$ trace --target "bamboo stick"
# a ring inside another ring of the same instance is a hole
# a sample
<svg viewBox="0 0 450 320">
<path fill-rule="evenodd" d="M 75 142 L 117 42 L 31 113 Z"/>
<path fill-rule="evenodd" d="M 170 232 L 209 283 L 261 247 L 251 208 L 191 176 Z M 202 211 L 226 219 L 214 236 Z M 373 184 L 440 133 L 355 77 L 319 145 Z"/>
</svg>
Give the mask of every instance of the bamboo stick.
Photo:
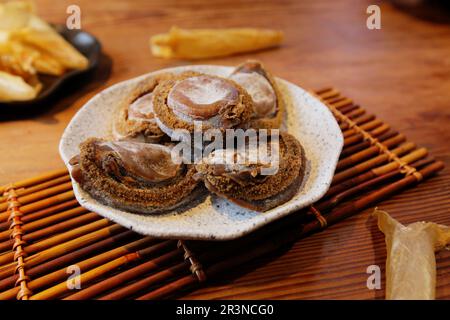
<svg viewBox="0 0 450 320">
<path fill-rule="evenodd" d="M 354 121 L 354 123 L 358 125 L 362 125 L 368 122 L 375 120 L 375 116 L 371 114 L 365 114 L 365 110 L 361 108 L 354 110 L 346 114 L 346 116 Z M 349 129 L 349 124 L 346 122 L 341 120 L 339 126 L 342 131 Z"/>
<path fill-rule="evenodd" d="M 87 234 L 69 241 L 57 245 L 36 253 L 33 255 L 26 258 L 25 261 L 28 267 L 32 267 L 40 263 L 47 261 L 65 254 L 69 252 L 92 243 L 103 239 L 107 237 L 118 233 L 126 229 L 119 225 L 115 224 Z M 15 267 L 14 262 L 0 267 L 0 279 L 2 279 L 13 274 Z M 51 238 L 47 240 L 52 240 Z"/>
<path fill-rule="evenodd" d="M 344 139 L 344 147 L 350 146 L 363 140 L 364 138 L 362 134 L 357 134 L 351 136 Z M 384 124 L 370 131 L 369 130 L 370 135 L 375 138 L 387 132 L 390 128 L 390 126 L 386 124 Z"/>
<path fill-rule="evenodd" d="M 336 170 L 338 171 L 348 167 L 359 162 L 368 158 L 380 152 L 380 150 L 378 146 L 375 145 L 356 153 L 346 158 L 340 160 L 337 165 Z M 385 146 L 390 149 L 404 142 L 406 139 L 404 135 L 398 135 L 381 143 Z"/>
<path fill-rule="evenodd" d="M 101 219 L 91 223 L 68 231 L 61 234 L 55 235 L 56 236 L 35 243 L 27 246 L 27 253 L 32 254 L 42 252 L 42 251 L 70 240 L 80 236 L 88 234 L 96 230 L 103 228 L 112 224 L 111 220 L 105 219 Z M 10 252 L 4 254 L 0 256 L 0 265 L 7 263 L 13 259 L 14 253 Z M 29 260 L 32 256 L 28 258 Z"/>
<path fill-rule="evenodd" d="M 387 181 L 398 177 L 403 175 L 399 169 L 393 171 L 380 176 L 376 176 L 376 177 L 346 190 L 331 198 L 327 200 L 314 205 L 316 209 L 322 212 L 335 206 L 350 196 L 361 192 L 361 193 L 370 188 Z"/>
<path fill-rule="evenodd" d="M 344 147 L 341 153 L 340 158 L 342 159 L 371 146 L 371 142 L 368 140 L 364 140 L 361 142 L 348 146 L 344 146 Z M 382 142 L 399 134 L 397 131 L 390 130 L 376 137 L 379 142 Z"/>
<path fill-rule="evenodd" d="M 383 123 L 381 120 L 377 119 L 375 119 L 360 126 L 360 128 L 366 131 L 369 131 L 374 129 L 382 125 Z M 343 130 L 343 134 L 344 138 L 357 134 L 357 131 L 354 129 L 349 129 L 344 131 Z"/>
<path fill-rule="evenodd" d="M 387 124 L 384 124 L 380 126 L 369 132 L 373 137 L 377 137 L 384 133 L 386 133 L 390 128 L 391 127 Z"/>
<path fill-rule="evenodd" d="M 76 278 L 80 278 L 80 283 L 88 283 L 100 275 L 107 273 L 113 270 L 121 267 L 131 262 L 138 260 L 139 257 L 137 253 L 130 253 L 107 263 L 100 268 L 100 270 L 94 269 L 90 271 L 83 273 Z M 57 297 L 62 294 L 67 293 L 69 289 L 66 282 L 64 282 L 45 290 L 38 293 L 30 297 L 30 300 L 44 300 L 53 299 Z"/>
<path fill-rule="evenodd" d="M 149 272 L 159 269 L 168 263 L 173 261 L 174 259 L 181 258 L 183 253 L 182 250 L 176 249 L 161 256 L 145 262 L 132 268 L 96 283 L 80 291 L 65 298 L 65 300 L 80 300 L 93 298 L 122 284 L 135 279 Z M 186 270 L 189 270 L 188 266 L 186 266 Z"/>
<path fill-rule="evenodd" d="M 59 222 L 63 220 L 67 220 L 85 213 L 88 211 L 82 207 L 77 207 L 72 209 L 65 211 L 34 221 L 27 223 L 22 226 L 22 230 L 27 234 L 33 231 L 53 224 Z M 10 236 L 10 230 L 0 232 L 0 241 L 6 241 Z M 0 247 L 2 245 L 0 242 Z"/>
<path fill-rule="evenodd" d="M 404 156 L 400 158 L 401 161 L 407 164 L 408 164 L 419 159 L 425 158 L 428 154 L 428 150 L 424 148 L 420 148 L 411 153 Z M 386 173 L 395 169 L 399 167 L 399 164 L 396 162 L 391 162 L 379 168 L 375 168 L 373 171 L 376 175 L 380 175 Z"/>
<path fill-rule="evenodd" d="M 53 195 L 61 193 L 72 189 L 72 185 L 71 182 L 65 182 L 65 183 L 49 188 L 42 190 L 38 191 L 34 193 L 23 196 L 18 197 L 18 201 L 23 205 L 45 198 L 46 198 Z M 4 203 L 0 203 L 0 211 L 3 211 L 7 209 L 8 204 L 6 202 Z"/>
<path fill-rule="evenodd" d="M 104 264 L 117 258 L 149 245 L 152 245 L 159 242 L 160 240 L 149 237 L 145 237 L 138 239 L 131 242 L 101 253 L 88 259 L 81 260 L 75 263 L 83 273 L 84 272 Z M 39 278 L 32 280 L 29 284 L 30 289 L 33 290 L 51 285 L 59 282 L 67 278 L 66 268 L 65 267 L 52 273 L 46 274 Z M 85 247 L 82 247 L 82 249 L 65 255 L 65 261 L 66 260 L 73 261 L 77 258 L 85 258 L 80 254 L 84 251 Z M 42 270 L 37 270 L 41 265 L 31 269 L 31 270 L 42 273 Z M 97 243 L 95 243 L 90 246 L 96 250 L 97 250 Z M 104 239 L 110 241 L 114 239 L 115 236 Z M 132 231 L 128 230 L 123 233 L 133 233 Z M 52 261 L 59 262 L 55 259 L 46 264 L 49 265 Z"/>
<path fill-rule="evenodd" d="M 97 213 L 89 212 L 84 214 L 76 216 L 75 217 L 61 222 L 56 224 L 50 225 L 48 227 L 40 229 L 30 233 L 26 233 L 24 237 L 25 241 L 30 243 L 39 239 L 59 233 L 65 230 L 74 230 L 74 228 L 79 226 L 88 225 L 102 218 Z"/>
<path fill-rule="evenodd" d="M 335 206 L 343 201 L 353 195 L 361 194 L 362 193 L 370 188 L 393 179 L 394 178 L 402 177 L 404 175 L 399 168 L 395 170 L 376 176 L 361 183 L 355 184 L 352 186 L 347 188 L 341 192 L 331 198 L 321 201 L 313 206 L 320 211 L 327 210 Z M 436 161 L 431 158 L 414 163 L 415 168 L 419 169 L 432 163 Z"/>
<path fill-rule="evenodd" d="M 338 173 L 334 176 L 332 181 L 332 185 L 343 181 L 351 177 L 366 171 L 389 160 L 389 155 L 385 154 L 381 154 L 379 155 L 356 165 L 351 168 L 345 170 Z M 398 156 L 402 155 L 414 149 L 416 146 L 413 142 L 408 142 L 390 151 L 394 154 Z"/>
<path fill-rule="evenodd" d="M 41 219 L 61 211 L 62 210 L 72 208 L 76 206 L 79 206 L 78 202 L 74 199 L 75 200 L 71 200 L 55 205 L 49 207 L 35 212 L 26 214 L 21 218 L 24 223 L 28 223 L 36 220 Z M 0 223 L 0 231 L 8 230 L 9 228 L 10 223 L 7 221 Z"/>
<path fill-rule="evenodd" d="M 334 223 L 344 218 L 353 213 L 363 209 L 379 201 L 383 200 L 387 197 L 394 194 L 398 191 L 403 189 L 418 182 L 417 178 L 413 175 L 409 175 L 395 182 L 384 187 L 374 191 L 368 195 L 354 201 L 339 209 L 327 218 L 329 222 Z M 437 161 L 418 171 L 424 179 L 431 177 L 431 176 L 444 168 L 444 164 L 440 161 Z"/>
<path fill-rule="evenodd" d="M 313 93 L 312 94 L 318 95 L 322 95 L 327 92 L 332 90 L 336 90 L 332 87 L 326 87 L 316 90 L 309 90 Z"/>
<path fill-rule="evenodd" d="M 117 289 L 110 293 L 99 298 L 98 300 L 116 300 L 126 298 L 136 294 L 137 293 L 156 284 L 178 276 L 182 276 L 189 273 L 189 264 L 186 260 L 180 263 L 167 269 L 161 271 L 155 274 L 132 283 L 124 287 Z"/>
<path fill-rule="evenodd" d="M 361 116 L 357 116 L 349 117 L 347 114 L 346 116 L 353 120 L 357 125 L 361 125 L 371 121 L 375 120 L 375 115 L 371 114 L 364 114 Z"/>
<path fill-rule="evenodd" d="M 341 109 L 346 106 L 353 104 L 353 100 L 349 98 L 341 97 L 340 97 L 328 101 L 326 102 L 334 106 L 335 108 L 340 109 Z"/>
<path fill-rule="evenodd" d="M 332 89 L 326 92 L 322 92 L 324 93 L 320 94 L 321 98 L 325 100 L 329 99 L 334 98 L 340 94 L 338 90 L 334 89 Z"/>
<path fill-rule="evenodd" d="M 67 169 L 65 168 L 63 169 L 59 169 L 55 170 L 39 175 L 35 177 L 19 181 L 12 184 L 12 187 L 15 189 L 24 188 L 22 187 L 27 187 L 44 182 L 63 175 L 67 174 Z M 6 188 L 10 185 L 8 184 L 6 185 L 0 186 L 0 194 L 3 194 L 6 190 Z"/>
<path fill-rule="evenodd" d="M 29 194 L 34 193 L 38 191 L 64 183 L 70 180 L 70 176 L 68 175 L 63 175 L 65 176 L 58 177 L 54 179 L 27 188 L 19 189 L 16 190 L 16 194 L 19 196 L 23 196 Z M 0 202 L 2 202 L 6 201 L 6 197 L 2 196 L 0 196 Z"/>
<path fill-rule="evenodd" d="M 38 201 L 25 205 L 21 206 L 21 210 L 24 214 L 46 208 L 50 206 L 55 205 L 68 200 L 72 200 L 74 198 L 74 194 L 72 190 L 66 192 L 47 198 Z M 5 211 L 0 214 L 0 222 L 7 221 L 8 217 L 8 213 L 9 212 Z"/>
<path fill-rule="evenodd" d="M 144 249 L 124 255 L 95 268 L 81 274 L 77 277 L 81 284 L 85 285 L 114 270 L 136 261 L 167 249 L 171 246 L 175 246 L 176 242 L 175 240 L 167 240 Z M 34 300 L 53 299 L 61 295 L 70 291 L 65 281 L 31 296 L 29 300 Z"/>
<path fill-rule="evenodd" d="M 68 230 L 91 223 L 101 218 L 98 214 L 90 212 L 85 214 L 80 215 L 73 218 L 48 227 L 37 230 L 29 233 L 25 232 L 25 234 L 22 239 L 29 245 L 38 240 L 54 234 Z M 6 250 L 12 247 L 12 243 L 11 240 L 0 243 L 0 250 Z"/>
<path fill-rule="evenodd" d="M 61 252 L 65 253 L 69 247 L 77 248 L 87 243 L 91 243 L 99 238 L 102 238 L 119 232 L 125 230 L 125 228 L 119 225 L 113 224 L 107 219 L 101 219 L 91 223 L 44 240 L 28 246 L 28 252 L 37 254 L 29 256 L 26 260 L 26 262 L 32 265 L 36 265 L 36 261 L 42 262 L 45 256 L 49 255 L 49 258 L 55 257 L 53 253 L 59 251 L 56 249 L 62 249 Z"/>
<path fill-rule="evenodd" d="M 21 218 L 23 214 L 20 210 L 20 202 L 17 201 L 17 196 L 14 189 L 7 189 L 5 193 L 8 198 L 8 211 L 10 212 L 11 228 L 12 229 L 11 236 L 14 242 L 12 246 L 14 253 L 13 259 L 17 265 L 15 270 L 19 275 L 16 285 L 21 287 L 18 293 L 18 299 L 27 300 L 31 294 L 31 292 L 27 286 L 26 267 L 24 261 L 24 257 L 26 256 L 26 252 L 24 250 L 24 245 L 25 243 L 22 239 L 23 233 L 21 227 L 22 223 Z"/>
<path fill-rule="evenodd" d="M 166 285 L 139 297 L 135 300 L 152 300 L 159 299 L 163 297 L 171 294 L 178 290 L 187 288 L 197 283 L 198 280 L 196 276 L 191 274 L 184 277 Z"/>
<path fill-rule="evenodd" d="M 391 164 L 383 165 L 377 168 L 374 168 L 364 173 L 346 180 L 342 181 L 337 184 L 331 186 L 325 195 L 324 198 L 329 196 L 343 191 L 354 186 L 381 175 L 388 173 L 393 170 L 399 167 L 398 163 L 392 162 L 396 164 L 395 166 Z M 423 148 L 416 150 L 406 156 L 399 159 L 407 164 L 414 163 L 414 162 L 424 158 L 427 154 L 427 150 Z"/>
<path fill-rule="evenodd" d="M 28 269 L 27 274 L 31 279 L 28 286 L 32 290 L 36 290 L 40 288 L 62 280 L 62 279 L 67 278 L 66 267 L 74 262 L 83 270 L 89 269 L 116 257 L 112 252 L 115 250 L 117 256 L 125 252 L 118 250 L 124 246 L 104 252 L 113 245 L 121 244 L 124 240 L 135 238 L 136 233 L 130 230 L 128 230 L 104 239 L 82 248 L 66 254 L 55 259 L 43 263 Z M 19 288 L 11 288 L 19 276 L 16 275 L 0 280 L 0 290 L 5 290 L 7 287 L 12 289 L 0 293 L 0 300 L 13 299 L 17 294 Z M 78 259 L 83 259 L 87 256 L 103 250 L 98 255 L 84 261 Z M 56 269 L 63 266 L 65 267 L 57 271 L 53 272 Z M 141 241 L 139 245 L 149 244 Z M 126 245 L 133 246 L 134 242 Z M 140 247 L 136 244 L 135 246 L 136 249 Z"/>
<path fill-rule="evenodd" d="M 333 104 L 334 105 L 339 103 L 345 100 L 352 100 L 350 99 L 345 97 L 341 95 L 337 96 L 339 97 L 332 98 L 327 100 L 328 105 L 329 104 Z M 315 95 L 317 95 L 317 93 L 312 93 Z M 347 104 L 349 104 L 353 102 L 354 101 L 352 101 Z"/>
<path fill-rule="evenodd" d="M 360 106 L 355 104 L 351 104 L 344 106 L 338 110 L 342 113 L 345 114 L 346 114 L 356 109 L 360 108 Z M 343 122 L 339 119 L 336 119 L 336 121 L 340 124 Z"/>
<path fill-rule="evenodd" d="M 359 107 L 359 108 L 356 109 L 352 111 L 345 115 L 349 118 L 352 119 L 360 118 L 359 117 L 364 115 L 367 112 L 364 109 Z M 375 116 L 373 115 L 369 115 L 368 118 L 372 118 L 371 117 L 375 118 Z"/>
</svg>

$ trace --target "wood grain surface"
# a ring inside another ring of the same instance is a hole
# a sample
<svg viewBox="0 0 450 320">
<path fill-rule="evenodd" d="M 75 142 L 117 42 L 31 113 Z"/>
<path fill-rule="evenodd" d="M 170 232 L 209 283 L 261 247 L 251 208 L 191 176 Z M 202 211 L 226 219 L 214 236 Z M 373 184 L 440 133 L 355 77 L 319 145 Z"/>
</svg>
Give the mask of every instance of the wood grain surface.
<svg viewBox="0 0 450 320">
<path fill-rule="evenodd" d="M 450 25 L 417 18 L 395 7 L 388 1 L 221 1 L 128 1 L 77 1 L 82 13 L 82 28 L 94 34 L 102 42 L 104 55 L 102 64 L 90 83 L 86 83 L 78 90 L 69 90 L 46 111 L 30 119 L 17 119 L 0 122 L 0 185 L 62 167 L 58 152 L 58 142 L 65 127 L 77 110 L 96 93 L 113 84 L 157 69 L 192 63 L 188 61 L 162 60 L 151 57 L 148 45 L 149 35 L 166 31 L 173 25 L 184 27 L 234 27 L 245 26 L 278 28 L 284 30 L 286 37 L 285 45 L 278 49 L 220 59 L 197 61 L 201 63 L 234 65 L 248 58 L 261 59 L 276 75 L 306 88 L 316 88 L 333 85 L 394 128 L 406 134 L 408 139 L 428 148 L 433 155 L 447 164 L 446 169 L 438 176 L 383 203 L 380 208 L 386 210 L 403 223 L 425 220 L 450 225 Z M 185 297 L 192 299 L 230 298 L 243 299 L 378 299 L 384 297 L 384 278 L 381 290 L 367 290 L 367 266 L 377 264 L 384 272 L 385 254 L 384 236 L 377 230 L 368 210 L 341 223 L 301 241 L 275 255 L 258 260 Z M 437 254 L 438 277 L 437 298 L 450 299 L 450 252 L 443 250 Z M 38 11 L 46 19 L 55 23 L 64 23 L 67 16 L 65 8 L 74 1 L 36 0 Z M 366 7 L 374 3 L 381 6 L 382 30 L 367 30 L 366 25 Z"/>
</svg>

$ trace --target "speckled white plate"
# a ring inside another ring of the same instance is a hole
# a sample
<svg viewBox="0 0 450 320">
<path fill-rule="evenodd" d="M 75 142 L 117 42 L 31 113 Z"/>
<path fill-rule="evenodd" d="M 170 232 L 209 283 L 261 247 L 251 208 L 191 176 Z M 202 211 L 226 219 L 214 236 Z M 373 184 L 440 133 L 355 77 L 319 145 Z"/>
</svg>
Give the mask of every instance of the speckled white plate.
<svg viewBox="0 0 450 320">
<path fill-rule="evenodd" d="M 332 114 L 324 104 L 300 87 L 281 79 L 277 79 L 282 91 L 287 99 L 287 128 L 303 145 L 307 159 L 306 173 L 302 186 L 296 196 L 288 202 L 267 212 L 259 213 L 245 209 L 213 195 L 206 196 L 190 207 L 160 215 L 145 215 L 126 212 L 104 205 L 92 198 L 72 179 L 76 198 L 82 206 L 137 232 L 161 238 L 227 240 L 242 236 L 268 223 L 313 203 L 322 197 L 329 188 L 343 144 L 343 138 L 339 127 Z M 73 118 L 63 134 L 59 148 L 62 158 L 68 167 L 68 161 L 79 152 L 78 145 L 88 137 L 110 137 L 112 118 L 118 107 L 118 103 L 127 93 L 135 83 L 143 79 L 165 71 L 176 73 L 189 70 L 222 76 L 227 76 L 232 71 L 232 67 L 204 66 L 188 66 L 162 70 L 119 83 L 101 92 L 85 104 Z"/>
</svg>

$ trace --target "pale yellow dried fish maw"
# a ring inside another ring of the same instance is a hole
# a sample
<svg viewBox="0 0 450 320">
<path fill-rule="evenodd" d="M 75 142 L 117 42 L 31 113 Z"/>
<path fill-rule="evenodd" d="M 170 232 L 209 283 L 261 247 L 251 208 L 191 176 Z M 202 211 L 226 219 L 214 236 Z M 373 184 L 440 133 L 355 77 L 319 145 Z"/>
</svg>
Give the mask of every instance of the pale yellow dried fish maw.
<svg viewBox="0 0 450 320">
<path fill-rule="evenodd" d="M 25 82 L 21 77 L 17 76 L 1 71 L 0 72 L 0 102 L 19 101 L 24 101 L 34 99 L 37 95 L 40 89 L 40 85 L 33 86 Z"/>
<path fill-rule="evenodd" d="M 0 3 L 0 30 L 16 30 L 28 26 L 30 18 L 34 10 L 33 6 L 31 2 L 21 1 L 10 1 L 12 2 Z"/>
<path fill-rule="evenodd" d="M 37 54 L 26 54 L 17 49 L 17 46 L 13 43 L 10 42 L 6 44 L 0 44 L 0 71 L 8 72 L 13 75 L 19 76 L 23 78 L 26 83 L 30 78 L 34 78 L 36 75 L 36 71 L 33 65 L 33 61 Z"/>
<path fill-rule="evenodd" d="M 64 67 L 68 69 L 84 69 L 88 67 L 89 61 L 61 36 L 55 32 L 49 32 L 31 29 L 22 29 L 24 30 L 17 31 L 11 34 L 11 39 L 14 40 L 20 41 L 45 53 L 56 60 Z"/>
<path fill-rule="evenodd" d="M 39 72 L 56 75 L 62 74 L 65 68 L 72 69 L 86 69 L 89 63 L 86 57 L 80 53 L 69 43 L 53 28 L 45 21 L 34 14 L 34 8 L 32 2 L 22 1 L 12 1 L 4 4 L 0 4 L 0 43 L 11 42 L 19 42 L 24 44 L 25 49 L 42 53 L 37 56 L 36 67 Z"/>
<path fill-rule="evenodd" d="M 152 54 L 157 57 L 168 58 L 198 59 L 225 56 L 238 53 L 249 52 L 281 45 L 284 37 L 283 32 L 269 29 L 241 28 L 219 29 L 194 29 L 190 30 L 172 27 L 169 33 L 156 35 L 150 38 Z"/>
<path fill-rule="evenodd" d="M 55 76 L 59 76 L 63 74 L 66 70 L 64 66 L 57 60 L 48 54 L 46 53 L 40 52 L 39 56 L 33 61 L 33 65 L 37 72 L 41 74 L 46 74 Z"/>
<path fill-rule="evenodd" d="M 41 51 L 29 45 L 15 41 L 10 41 L 11 46 L 17 56 L 30 59 L 32 66 L 38 73 L 52 75 L 57 76 L 61 75 L 66 71 L 63 65 L 49 54 L 41 50 Z"/>
<path fill-rule="evenodd" d="M 385 234 L 385 238 L 387 250 L 386 273 L 386 299 L 393 300 L 410 300 L 414 299 L 427 300 L 435 298 L 436 280 L 436 270 L 435 251 L 445 247 L 450 241 L 450 228 L 446 226 L 430 222 L 417 222 L 405 226 L 393 218 L 387 213 L 383 211 L 375 210 L 373 214 L 378 218 L 378 227 Z"/>
<path fill-rule="evenodd" d="M 19 30 L 25 28 L 30 28 L 32 29 L 50 32 L 56 32 L 48 23 L 37 16 L 35 8 L 34 3 L 30 1 L 12 1 L 2 4 L 0 2 L 0 30 L 5 31 L 10 31 Z"/>
</svg>

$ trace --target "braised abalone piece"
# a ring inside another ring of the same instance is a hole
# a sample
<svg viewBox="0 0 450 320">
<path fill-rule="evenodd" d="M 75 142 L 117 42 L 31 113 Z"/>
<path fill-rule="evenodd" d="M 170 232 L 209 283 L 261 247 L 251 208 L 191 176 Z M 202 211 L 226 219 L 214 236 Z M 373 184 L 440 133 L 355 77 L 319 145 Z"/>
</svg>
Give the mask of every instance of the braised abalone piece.
<svg viewBox="0 0 450 320">
<path fill-rule="evenodd" d="M 183 129 L 193 133 L 195 129 L 195 122 L 201 125 L 201 130 L 215 129 L 224 130 L 230 128 L 238 128 L 246 126 L 253 112 L 252 103 L 251 99 L 247 92 L 234 82 L 227 79 L 215 76 L 191 72 L 184 73 L 159 85 L 154 92 L 153 104 L 156 117 L 159 126 L 168 136 L 173 136 L 173 131 L 177 129 Z"/>
<path fill-rule="evenodd" d="M 113 138 L 116 140 L 131 140 L 154 143 L 160 141 L 164 138 L 165 134 L 159 127 L 156 122 L 153 107 L 153 92 L 155 88 L 161 81 L 169 79 L 173 76 L 169 73 L 146 79 L 144 79 L 137 84 L 120 104 L 118 109 L 118 113 L 114 116 L 114 120 L 112 128 Z"/>
<path fill-rule="evenodd" d="M 133 212 L 144 213 L 156 213 L 175 208 L 190 200 L 195 194 L 195 190 L 198 184 L 194 178 L 195 168 L 191 165 L 187 165 L 172 155 L 170 146 L 132 141 L 108 141 L 101 139 L 92 138 L 80 144 L 80 154 L 71 161 L 72 168 L 71 173 L 73 178 L 93 197 L 105 204 Z"/>
<path fill-rule="evenodd" d="M 304 176 L 305 160 L 304 151 L 300 143 L 291 135 L 287 133 L 281 133 L 277 142 L 243 149 L 229 149 L 217 150 L 209 154 L 201 163 L 196 165 L 197 173 L 195 178 L 203 180 L 208 190 L 241 206 L 257 211 L 266 211 L 290 200 L 298 191 Z M 267 152 L 259 148 L 268 148 Z"/>
<path fill-rule="evenodd" d="M 247 61 L 236 68 L 229 77 L 229 78 L 237 83 L 247 91 L 253 100 L 253 111 L 250 127 L 255 128 L 280 128 L 283 118 L 285 108 L 285 104 L 281 93 L 275 80 L 269 72 L 264 67 L 259 61 Z"/>
</svg>

